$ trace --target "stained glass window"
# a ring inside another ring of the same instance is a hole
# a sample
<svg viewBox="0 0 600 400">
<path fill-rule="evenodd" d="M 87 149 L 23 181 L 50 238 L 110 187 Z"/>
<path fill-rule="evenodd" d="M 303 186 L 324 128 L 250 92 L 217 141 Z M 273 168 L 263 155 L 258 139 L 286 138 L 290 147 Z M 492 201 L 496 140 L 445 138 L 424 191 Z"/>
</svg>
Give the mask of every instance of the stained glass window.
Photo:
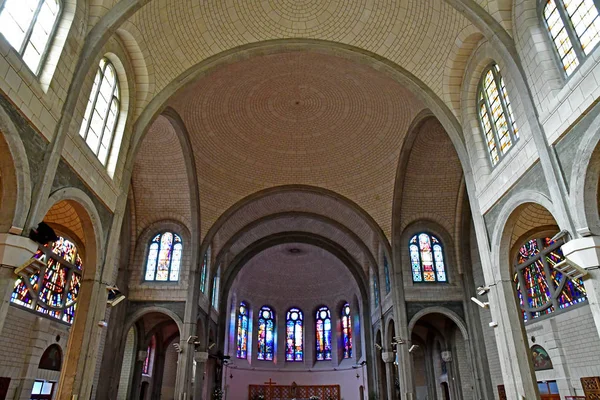
<svg viewBox="0 0 600 400">
<path fill-rule="evenodd" d="M 264 306 L 259 310 L 258 329 L 258 344 L 257 348 L 258 360 L 272 361 L 274 356 L 274 342 L 275 344 L 274 335 L 275 323 L 274 314 L 270 307 Z"/>
<path fill-rule="evenodd" d="M 45 246 L 41 246 L 34 255 L 31 261 L 35 271 L 27 276 L 21 275 L 16 279 L 11 297 L 12 303 L 41 313 L 68 323 L 72 324 L 74 319 L 80 287 L 81 277 L 83 267 L 79 253 L 74 243 L 62 236 L 57 241 Z"/>
<path fill-rule="evenodd" d="M 600 20 L 597 6 L 593 0 L 546 0 L 543 10 L 543 16 L 546 26 L 567 76 L 569 76 L 590 53 L 600 41 Z"/>
<path fill-rule="evenodd" d="M 303 312 L 297 308 L 292 308 L 287 312 L 286 321 L 286 361 L 303 361 Z"/>
<path fill-rule="evenodd" d="M 380 296 L 377 278 L 376 276 L 373 276 L 373 285 L 374 295 L 375 307 L 378 307 L 380 303 Z"/>
<path fill-rule="evenodd" d="M 178 281 L 180 272 L 182 252 L 182 242 L 179 235 L 169 232 L 164 232 L 155 236 L 150 243 L 148 253 L 145 277 L 145 281 Z"/>
<path fill-rule="evenodd" d="M 352 346 L 352 330 L 351 311 L 350 306 L 347 302 L 342 309 L 341 318 L 342 324 L 343 346 L 343 355 L 344 359 L 352 358 L 353 351 Z"/>
<path fill-rule="evenodd" d="M 105 57 L 100 62 L 99 66 L 88 101 L 80 130 L 80 135 L 98 158 L 103 165 L 106 165 L 113 144 L 113 140 L 119 115 L 120 103 L 120 97 L 119 84 L 115 68 Z"/>
<path fill-rule="evenodd" d="M 18 52 L 29 69 L 37 75 L 41 69 L 42 63 L 48 49 L 62 10 L 61 3 L 57 0 L 5 0 L 0 9 L 0 32 L 14 49 Z"/>
<path fill-rule="evenodd" d="M 446 268 L 442 244 L 436 236 L 425 233 L 420 233 L 412 237 L 409 242 L 409 255 L 411 263 L 411 267 L 413 282 L 447 282 Z"/>
<path fill-rule="evenodd" d="M 316 358 L 318 361 L 331 360 L 331 319 L 330 310 L 326 307 L 321 307 L 316 314 Z"/>
<path fill-rule="evenodd" d="M 385 280 L 385 284 L 386 294 L 390 292 L 391 288 L 391 285 L 389 271 L 389 267 L 387 258 L 384 254 L 383 258 L 384 270 Z"/>
<path fill-rule="evenodd" d="M 482 130 L 488 150 L 492 165 L 496 165 L 500 160 L 508 151 L 519 137 L 518 130 L 504 81 L 498 65 L 493 63 L 484 70 L 479 86 L 477 107 L 479 115 L 480 126 Z"/>
<path fill-rule="evenodd" d="M 555 265 L 565 259 L 561 250 L 562 241 L 553 241 L 549 238 L 540 238 L 527 241 L 520 247 L 515 264 L 514 283 L 524 320 L 528 321 L 587 300 L 585 288 L 581 279 L 571 280 L 558 271 L 554 269 Z"/>
<path fill-rule="evenodd" d="M 206 281 L 208 265 L 209 254 L 210 252 L 210 246 L 209 248 L 205 254 L 204 254 L 202 267 L 201 274 L 201 279 L 200 286 L 202 293 L 205 293 L 206 289 Z"/>
<path fill-rule="evenodd" d="M 249 314 L 247 305 L 243 302 L 241 302 L 239 307 L 238 314 L 237 344 L 237 358 L 243 359 L 247 359 L 248 340 L 249 320 Z"/>
<path fill-rule="evenodd" d="M 213 278 L 213 287 L 212 298 L 211 303 L 212 307 L 216 309 L 218 304 L 219 298 L 220 273 L 220 266 L 217 271 L 217 273 Z"/>
<path fill-rule="evenodd" d="M 152 372 L 152 363 L 154 355 L 156 345 L 156 341 L 155 336 L 152 336 L 147 348 L 146 356 L 142 367 L 142 374 L 148 376 L 150 376 Z"/>
</svg>

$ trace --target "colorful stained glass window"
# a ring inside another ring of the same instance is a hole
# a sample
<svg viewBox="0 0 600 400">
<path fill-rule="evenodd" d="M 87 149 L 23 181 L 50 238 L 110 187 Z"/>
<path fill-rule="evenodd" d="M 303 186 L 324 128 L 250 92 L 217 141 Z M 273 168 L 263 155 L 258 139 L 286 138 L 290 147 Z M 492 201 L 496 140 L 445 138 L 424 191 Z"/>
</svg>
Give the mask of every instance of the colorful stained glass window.
<svg viewBox="0 0 600 400">
<path fill-rule="evenodd" d="M 275 323 L 274 314 L 270 307 L 264 305 L 259 312 L 258 324 L 257 351 L 258 360 L 272 361 L 274 356 L 274 345 L 275 341 L 274 337 L 275 327 Z"/>
<path fill-rule="evenodd" d="M 512 146 L 519 136 L 517 127 L 505 84 L 498 65 L 494 63 L 485 69 L 481 79 L 479 87 L 477 108 L 479 113 L 480 126 L 482 130 L 487 146 L 492 165 L 496 165 Z"/>
<path fill-rule="evenodd" d="M 164 232 L 155 236 L 150 243 L 148 253 L 145 277 L 145 281 L 157 281 L 161 282 L 174 281 L 178 281 L 181 267 L 182 249 L 182 241 L 179 235 L 169 232 Z"/>
<path fill-rule="evenodd" d="M 411 263 L 411 269 L 413 282 L 447 282 L 446 268 L 442 244 L 437 237 L 426 233 L 420 233 L 412 237 L 409 242 L 409 255 Z"/>
<path fill-rule="evenodd" d="M 553 42 L 565 72 L 568 77 L 591 52 L 600 41 L 600 21 L 598 9 L 594 0 L 547 0 L 543 10 L 543 16 L 549 34 Z"/>
<path fill-rule="evenodd" d="M 151 376 L 152 370 L 152 364 L 155 351 L 156 343 L 156 341 L 155 336 L 152 336 L 149 344 L 148 345 L 145 359 L 142 368 L 142 374 L 147 376 Z"/>
<path fill-rule="evenodd" d="M 204 255 L 203 259 L 203 263 L 201 273 L 201 279 L 200 286 L 202 293 L 205 293 L 206 289 L 206 281 L 208 265 L 208 259 L 210 251 L 210 246 L 209 249 Z"/>
<path fill-rule="evenodd" d="M 380 303 L 380 296 L 377 278 L 376 276 L 373 276 L 373 283 L 374 297 L 375 307 L 378 307 Z"/>
<path fill-rule="evenodd" d="M 519 249 L 515 265 L 514 282 L 524 320 L 528 321 L 587 300 L 585 288 L 581 279 L 571 280 L 555 269 L 553 267 L 564 259 L 561 249 L 562 242 L 556 242 L 548 238 L 540 238 L 526 241 Z"/>
<path fill-rule="evenodd" d="M 286 321 L 286 361 L 303 361 L 303 312 L 297 308 L 292 308 L 287 312 Z"/>
<path fill-rule="evenodd" d="M 68 323 L 73 324 L 81 282 L 82 262 L 77 248 L 73 242 L 66 238 L 60 236 L 57 241 L 39 248 L 31 261 L 35 271 L 27 276 L 20 276 L 16 279 L 11 299 L 12 303 L 41 313 Z"/>
<path fill-rule="evenodd" d="M 106 165 L 110 153 L 112 149 L 115 132 L 119 116 L 120 102 L 120 97 L 119 84 L 116 71 L 109 59 L 103 58 L 100 62 L 86 108 L 83 120 L 80 129 L 80 136 L 85 140 L 87 144 L 103 165 Z"/>
<path fill-rule="evenodd" d="M 57 0 L 5 0 L 0 11 L 0 32 L 14 49 L 19 53 L 25 63 L 34 74 L 39 74 L 43 61 L 48 49 L 62 10 L 62 4 Z"/>
<path fill-rule="evenodd" d="M 241 302 L 239 307 L 238 314 L 237 344 L 237 358 L 243 359 L 247 359 L 248 340 L 249 320 L 249 314 L 247 305 L 243 302 Z"/>
<path fill-rule="evenodd" d="M 383 258 L 384 270 L 385 280 L 385 284 L 386 294 L 390 292 L 391 288 L 390 276 L 389 271 L 389 266 L 388 261 L 386 256 L 384 254 Z"/>
<path fill-rule="evenodd" d="M 318 361 L 331 360 L 331 319 L 330 310 L 326 307 L 321 307 L 316 314 L 316 358 Z"/>
<path fill-rule="evenodd" d="M 352 346 L 352 330 L 351 311 L 350 306 L 347 302 L 342 309 L 341 318 L 342 324 L 343 346 L 343 355 L 344 359 L 352 358 L 353 351 Z"/>
</svg>

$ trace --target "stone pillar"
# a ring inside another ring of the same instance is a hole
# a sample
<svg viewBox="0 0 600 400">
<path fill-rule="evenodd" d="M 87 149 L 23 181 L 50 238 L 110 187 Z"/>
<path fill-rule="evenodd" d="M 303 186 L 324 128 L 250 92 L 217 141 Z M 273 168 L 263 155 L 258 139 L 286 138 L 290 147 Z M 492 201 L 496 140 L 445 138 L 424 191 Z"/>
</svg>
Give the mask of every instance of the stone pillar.
<svg viewBox="0 0 600 400">
<path fill-rule="evenodd" d="M 572 240 L 562 245 L 562 250 L 566 259 L 583 268 L 587 269 L 588 274 L 584 279 L 584 283 L 588 300 L 597 331 L 600 335 L 600 269 L 600 240 L 600 236 L 589 236 Z"/>
<path fill-rule="evenodd" d="M 21 265 L 32 257 L 39 245 L 26 237 L 10 234 L 0 234 L 0 333 L 3 327 L 10 304 L 10 300 L 15 281 L 17 277 L 13 272 L 15 268 Z"/>
<path fill-rule="evenodd" d="M 385 364 L 387 385 L 387 399 L 394 400 L 394 380 L 393 378 L 394 376 L 392 368 L 394 368 L 395 353 L 389 351 L 386 352 L 382 352 L 381 356 Z"/>
<path fill-rule="evenodd" d="M 194 357 L 194 361 L 196 362 L 195 377 L 194 395 L 193 400 L 203 400 L 203 394 L 205 382 L 205 366 L 208 359 L 208 352 L 195 352 Z"/>
</svg>

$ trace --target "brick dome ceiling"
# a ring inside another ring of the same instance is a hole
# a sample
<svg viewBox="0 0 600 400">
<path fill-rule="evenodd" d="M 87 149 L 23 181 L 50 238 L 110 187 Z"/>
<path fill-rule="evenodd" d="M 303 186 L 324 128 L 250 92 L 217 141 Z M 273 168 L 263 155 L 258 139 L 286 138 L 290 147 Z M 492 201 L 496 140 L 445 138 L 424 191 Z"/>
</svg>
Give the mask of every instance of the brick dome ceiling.
<svg viewBox="0 0 600 400">
<path fill-rule="evenodd" d="M 348 197 L 369 212 L 388 235 L 390 230 L 392 196 L 400 146 L 411 122 L 423 106 L 411 93 L 394 80 L 370 67 L 345 59 L 314 52 L 290 52 L 256 57 L 225 66 L 204 77 L 172 99 L 170 104 L 182 117 L 190 136 L 198 171 L 201 198 L 202 232 L 206 232 L 223 211 L 244 197 L 264 188 L 287 184 L 307 184 L 329 189 Z"/>
</svg>

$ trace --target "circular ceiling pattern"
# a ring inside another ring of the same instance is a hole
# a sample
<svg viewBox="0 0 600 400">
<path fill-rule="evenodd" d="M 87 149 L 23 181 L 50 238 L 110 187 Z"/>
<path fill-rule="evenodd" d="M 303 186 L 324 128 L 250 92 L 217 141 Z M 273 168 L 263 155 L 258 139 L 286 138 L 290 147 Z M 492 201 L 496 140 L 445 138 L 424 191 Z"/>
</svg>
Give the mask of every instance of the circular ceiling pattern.
<svg viewBox="0 0 600 400">
<path fill-rule="evenodd" d="M 367 65 L 358 64 L 346 59 L 318 53 L 290 52 L 257 57 L 226 66 L 203 78 L 173 99 L 170 103 L 181 115 L 189 132 L 197 163 L 203 207 L 203 232 L 207 230 L 221 212 L 242 198 L 263 188 L 286 184 L 306 184 L 328 188 L 352 199 L 372 214 L 379 224 L 385 224 L 374 209 L 391 202 L 398 155 L 403 138 L 414 117 L 423 107 L 407 90 L 395 81 Z"/>
</svg>

